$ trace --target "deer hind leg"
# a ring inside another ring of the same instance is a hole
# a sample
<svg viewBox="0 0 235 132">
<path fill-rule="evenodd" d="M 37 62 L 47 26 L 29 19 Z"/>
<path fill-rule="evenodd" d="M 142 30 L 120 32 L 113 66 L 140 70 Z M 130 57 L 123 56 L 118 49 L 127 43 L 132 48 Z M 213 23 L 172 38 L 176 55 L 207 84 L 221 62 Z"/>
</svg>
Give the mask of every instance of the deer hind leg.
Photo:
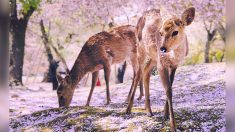
<svg viewBox="0 0 235 132">
<path fill-rule="evenodd" d="M 138 98 L 137 99 L 137 100 L 141 100 L 144 95 L 143 88 L 143 79 L 142 76 L 139 83 L 140 93 L 140 94 Z"/>
<path fill-rule="evenodd" d="M 136 89 L 138 84 L 140 80 L 142 75 L 142 71 L 141 66 L 138 62 L 139 62 L 138 58 L 136 54 L 135 53 L 132 57 L 131 55 L 131 61 L 133 69 L 134 75 L 134 77 L 132 81 L 131 92 L 130 97 L 128 101 L 128 106 L 126 112 L 128 114 L 132 113 L 131 112 L 132 106 L 133 106 L 133 102 L 135 94 Z"/>
<path fill-rule="evenodd" d="M 137 73 L 139 69 L 139 67 L 138 58 L 136 53 L 133 53 L 130 58 L 131 63 L 133 70 L 133 78 L 131 87 L 128 94 L 127 98 L 125 102 L 128 102 L 129 103 L 131 96 L 131 95 L 133 92 L 134 83 L 138 83 L 139 82 L 135 82 L 135 80 Z"/>
<path fill-rule="evenodd" d="M 125 102 L 128 103 L 130 99 L 131 94 L 133 90 L 133 86 L 134 82 L 133 80 L 131 86 L 131 87 L 128 94 L 127 98 Z M 133 66 L 133 79 L 134 81 L 135 75 L 136 77 L 136 73 Z"/>
<path fill-rule="evenodd" d="M 111 65 L 108 60 L 107 62 L 106 60 L 106 63 L 105 61 L 103 65 L 104 69 L 104 76 L 106 83 L 106 93 L 107 103 L 105 104 L 109 104 L 111 100 L 110 98 L 109 83 L 111 69 Z"/>
<path fill-rule="evenodd" d="M 96 71 L 92 73 L 92 83 L 89 95 L 87 101 L 86 106 L 90 106 L 89 105 L 92 95 L 94 88 L 97 82 L 99 71 Z"/>
<path fill-rule="evenodd" d="M 164 88 L 165 88 L 165 90 L 167 98 L 168 105 L 169 109 L 170 119 L 170 124 L 171 130 L 172 132 L 176 132 L 176 128 L 175 123 L 173 110 L 172 99 L 172 91 L 170 77 L 167 69 L 165 68 L 161 69 L 158 69 L 159 74 Z"/>
<path fill-rule="evenodd" d="M 143 90 L 143 81 L 142 76 L 139 83 L 140 90 L 140 94 L 138 98 L 137 99 L 137 100 L 141 100 L 144 95 Z M 130 99 L 131 94 L 133 90 L 133 85 L 134 81 L 132 81 L 131 89 L 129 91 L 128 96 L 125 102 L 128 102 Z M 136 75 L 136 73 L 134 73 L 133 78 L 134 79 Z"/>
<path fill-rule="evenodd" d="M 144 74 L 143 78 L 145 91 L 145 105 L 146 111 L 147 111 L 149 116 L 153 116 L 153 115 L 150 104 L 150 98 L 149 87 L 151 74 L 153 69 L 156 64 L 156 63 L 153 62 L 155 61 L 150 60 L 146 65 L 144 69 Z"/>
<path fill-rule="evenodd" d="M 128 103 L 128 108 L 127 106 L 126 114 L 130 114 L 131 112 L 132 106 L 133 108 L 133 103 L 136 90 L 138 83 L 139 82 L 142 75 L 142 71 L 143 70 L 139 69 L 136 76 L 135 77 L 133 81 L 134 81 L 133 86 L 133 88 L 130 99 Z"/>
<path fill-rule="evenodd" d="M 169 119 L 169 108 L 168 101 L 166 100 L 164 108 L 164 116 L 165 120 Z M 169 74 L 171 86 L 172 87 L 174 79 L 176 68 L 172 69 L 169 69 Z"/>
</svg>

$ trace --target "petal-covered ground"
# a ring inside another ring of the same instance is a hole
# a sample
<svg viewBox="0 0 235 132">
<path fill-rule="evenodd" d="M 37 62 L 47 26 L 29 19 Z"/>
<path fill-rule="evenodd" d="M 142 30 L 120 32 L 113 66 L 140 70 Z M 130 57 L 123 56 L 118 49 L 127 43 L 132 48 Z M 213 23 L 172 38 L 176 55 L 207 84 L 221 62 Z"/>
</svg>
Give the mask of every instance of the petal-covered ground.
<svg viewBox="0 0 235 132">
<path fill-rule="evenodd" d="M 58 108 L 57 96 L 55 91 L 52 91 L 51 84 L 41 83 L 26 85 L 27 88 L 11 88 L 10 93 L 10 130 L 13 131 L 75 131 L 136 131 L 170 131 L 169 121 L 164 121 L 163 116 L 163 109 L 166 96 L 158 75 L 151 77 L 150 88 L 151 100 L 151 104 L 154 115 L 153 117 L 148 117 L 144 109 L 144 98 L 140 100 L 135 99 L 132 114 L 128 115 L 125 114 L 126 105 L 125 101 L 131 85 L 131 79 L 127 80 L 126 83 L 122 84 L 111 85 L 111 105 L 105 105 L 106 99 L 105 86 L 95 88 L 91 101 L 90 107 L 85 107 L 86 101 L 90 88 L 91 87 L 83 87 L 79 86 L 75 91 L 71 107 L 67 109 L 63 108 Z M 226 105 L 225 100 L 225 63 L 215 63 L 211 64 L 204 64 L 178 67 L 173 86 L 173 102 L 175 117 L 178 131 L 225 131 L 225 109 Z M 137 90 L 136 97 L 137 98 L 139 94 L 139 90 Z"/>
</svg>

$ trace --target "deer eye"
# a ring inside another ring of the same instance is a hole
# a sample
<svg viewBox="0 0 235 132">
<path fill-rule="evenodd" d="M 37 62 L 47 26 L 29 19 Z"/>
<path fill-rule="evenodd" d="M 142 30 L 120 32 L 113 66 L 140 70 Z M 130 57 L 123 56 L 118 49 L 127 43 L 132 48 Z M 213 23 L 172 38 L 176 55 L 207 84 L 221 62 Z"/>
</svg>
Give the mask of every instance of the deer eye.
<svg viewBox="0 0 235 132">
<path fill-rule="evenodd" d="M 177 34 L 178 36 L 178 31 L 174 31 L 172 34 L 172 37 L 176 36 Z"/>
</svg>

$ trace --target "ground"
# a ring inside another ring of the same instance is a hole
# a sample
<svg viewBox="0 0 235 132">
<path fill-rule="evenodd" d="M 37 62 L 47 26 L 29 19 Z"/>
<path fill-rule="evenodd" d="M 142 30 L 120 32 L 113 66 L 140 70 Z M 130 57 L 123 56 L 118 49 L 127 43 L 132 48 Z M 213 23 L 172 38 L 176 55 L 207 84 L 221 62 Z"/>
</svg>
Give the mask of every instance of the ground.
<svg viewBox="0 0 235 132">
<path fill-rule="evenodd" d="M 135 99 L 132 114 L 126 116 L 125 112 L 127 104 L 125 102 L 131 83 L 131 78 L 122 84 L 111 85 L 111 105 L 105 105 L 106 101 L 105 86 L 95 88 L 93 96 L 89 107 L 84 107 L 89 91 L 90 87 L 85 87 L 79 86 L 75 91 L 72 103 L 70 108 L 58 108 L 57 96 L 55 91 L 52 91 L 51 84 L 45 83 L 37 83 L 26 85 L 26 88 L 10 88 L 10 131 L 43 131 L 47 132 L 54 131 L 124 131 L 122 132 L 131 131 L 170 131 L 169 121 L 163 121 L 163 109 L 166 97 L 158 75 L 151 77 L 150 93 L 151 95 L 151 104 L 154 115 L 153 117 L 148 117 L 144 109 L 144 98 L 139 101 Z M 178 131 L 225 131 L 225 106 L 225 63 L 214 63 L 210 64 L 202 64 L 186 66 L 180 66 L 177 70 L 173 87 L 173 103 L 176 122 Z M 139 96 L 139 89 L 136 94 L 136 98 Z"/>
</svg>

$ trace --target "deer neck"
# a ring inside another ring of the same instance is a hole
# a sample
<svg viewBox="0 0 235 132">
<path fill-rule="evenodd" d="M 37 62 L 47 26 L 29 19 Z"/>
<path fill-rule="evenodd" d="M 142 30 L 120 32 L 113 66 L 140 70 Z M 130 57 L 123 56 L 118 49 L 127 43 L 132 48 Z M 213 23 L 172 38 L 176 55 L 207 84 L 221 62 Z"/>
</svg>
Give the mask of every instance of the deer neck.
<svg viewBox="0 0 235 132">
<path fill-rule="evenodd" d="M 80 81 L 87 72 L 89 72 L 87 68 L 87 66 L 86 59 L 81 55 L 80 55 L 75 62 L 69 74 L 71 78 L 72 82 L 72 88 L 75 89 L 75 88 Z"/>
</svg>

